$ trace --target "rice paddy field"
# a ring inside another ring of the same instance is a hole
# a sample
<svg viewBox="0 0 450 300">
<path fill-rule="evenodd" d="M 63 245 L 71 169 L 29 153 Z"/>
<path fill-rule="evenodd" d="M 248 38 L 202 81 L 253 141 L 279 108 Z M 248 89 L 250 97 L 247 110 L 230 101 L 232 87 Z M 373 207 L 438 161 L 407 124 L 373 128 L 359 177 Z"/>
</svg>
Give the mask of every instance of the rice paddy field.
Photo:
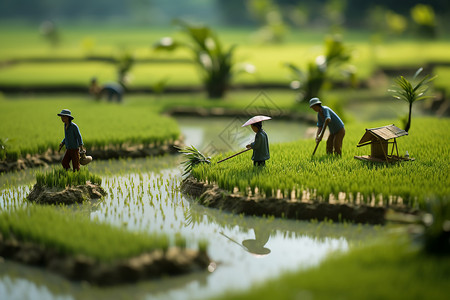
<svg viewBox="0 0 450 300">
<path fill-rule="evenodd" d="M 221 100 L 210 101 L 203 92 L 181 93 L 126 93 L 122 103 L 93 100 L 87 93 L 88 82 L 95 75 L 101 83 L 116 80 L 117 70 L 112 60 L 127 52 L 136 59 L 129 75 L 129 89 L 151 89 L 165 80 L 167 87 L 201 88 L 198 73 L 188 52 L 155 53 L 152 44 L 164 36 L 184 37 L 171 28 L 152 30 L 128 28 L 68 28 L 61 30 L 61 45 L 52 48 L 35 29 L 0 25 L 0 88 L 16 88 L 15 93 L 0 93 L 0 138 L 5 149 L 0 150 L 0 162 L 56 150 L 65 133 L 58 113 L 64 108 L 70 109 L 80 130 L 87 150 L 133 146 L 169 144 L 180 138 L 212 157 L 212 163 L 198 165 L 191 174 L 199 179 L 217 183 L 225 191 L 238 191 L 245 195 L 256 192 L 264 196 L 309 197 L 326 202 L 341 201 L 353 204 L 404 204 L 427 213 L 423 219 L 414 219 L 415 223 L 428 225 L 431 215 L 440 227 L 437 232 L 448 232 L 450 184 L 450 123 L 448 118 L 434 116 L 423 109 L 428 103 L 414 103 L 410 135 L 398 139 L 399 155 L 408 154 L 416 160 L 392 165 L 365 163 L 352 157 L 371 153 L 369 147 L 355 147 L 367 129 L 392 124 L 403 127 L 402 120 L 408 112 L 408 104 L 394 100 L 387 91 L 393 78 L 373 76 L 379 68 L 414 70 L 431 63 L 440 62 L 433 72 L 438 75 L 433 87 L 448 92 L 450 40 L 445 36 L 438 40 L 388 39 L 375 43 L 368 32 L 343 32 L 343 39 L 355 51 L 351 62 L 357 67 L 359 79 L 368 83 L 368 88 L 325 90 L 322 99 L 344 119 L 346 126 L 342 159 L 325 156 L 325 137 L 313 158 L 315 123 L 316 114 L 304 103 L 295 102 L 297 94 L 290 89 L 232 90 Z M 70 206 L 38 206 L 25 200 L 33 184 L 51 182 L 45 174 L 59 174 L 54 165 L 0 174 L 0 231 L 4 237 L 13 231 L 25 239 L 75 255 L 84 254 L 106 262 L 152 249 L 164 249 L 175 245 L 183 248 L 205 250 L 214 263 L 209 270 L 118 286 L 100 287 L 83 282 L 70 281 L 48 271 L 0 259 L 0 299 L 331 299 L 446 299 L 449 293 L 450 263 L 448 254 L 436 255 L 424 251 L 425 228 L 393 223 L 380 226 L 312 220 L 307 222 L 280 218 L 237 215 L 203 206 L 180 190 L 183 157 L 178 154 L 135 159 L 96 160 L 81 168 L 106 190 L 107 195 L 101 199 Z M 324 34 L 315 32 L 290 33 L 284 45 L 258 45 L 248 30 L 218 28 L 219 37 L 227 45 L 238 43 L 236 61 L 254 63 L 256 74 L 242 74 L 234 78 L 234 83 L 257 86 L 263 84 L 289 85 L 289 71 L 283 64 L 291 62 L 302 66 L 323 52 Z M 240 125 L 247 120 L 243 115 L 264 114 L 270 112 L 274 119 L 263 124 L 269 137 L 271 157 L 264 169 L 253 169 L 250 151 L 219 165 L 217 161 L 240 150 L 253 139 L 254 133 Z M 241 111 L 240 116 L 215 118 L 169 115 L 172 110 Z M 435 201 L 444 203 L 438 212 L 429 209 Z M 32 91 L 27 88 L 49 88 L 45 93 Z M 64 185 L 73 179 L 63 179 L 51 184 Z M 79 88 L 77 93 L 68 92 L 72 87 Z M 293 116 L 291 120 L 280 119 L 287 115 Z"/>
<path fill-rule="evenodd" d="M 112 62 L 124 53 L 131 54 L 135 61 L 129 75 L 129 88 L 150 88 L 162 81 L 167 81 L 165 85 L 169 87 L 186 86 L 197 87 L 201 85 L 197 70 L 190 60 L 190 53 L 180 50 L 171 53 L 155 52 L 151 46 L 163 37 L 170 36 L 183 39 L 181 33 L 172 28 L 149 30 L 127 28 L 101 29 L 77 27 L 68 29 L 61 33 L 61 44 L 57 47 L 52 47 L 33 29 L 24 27 L 12 29 L 6 26 L 0 26 L 0 40 L 3 45 L 0 54 L 3 63 L 0 72 L 0 86 L 18 87 L 35 86 L 56 86 L 67 85 L 81 87 L 86 87 L 93 76 L 97 77 L 100 82 L 116 81 L 116 68 Z M 289 86 L 290 72 L 284 65 L 289 62 L 301 66 L 323 53 L 324 32 L 292 32 L 283 45 L 258 45 L 251 37 L 253 33 L 249 30 L 232 30 L 223 28 L 216 30 L 221 40 L 227 45 L 237 44 L 235 63 L 252 63 L 257 70 L 253 75 L 246 74 L 238 75 L 233 82 L 239 84 L 254 84 L 269 83 Z M 448 53 L 450 44 L 447 36 L 435 41 L 416 40 L 407 38 L 389 39 L 375 43 L 368 32 L 349 31 L 342 33 L 343 39 L 353 53 L 351 63 L 356 67 L 358 78 L 364 80 L 369 79 L 380 66 L 399 67 L 416 67 L 425 66 L 429 63 L 449 63 Z M 442 72 L 442 77 L 448 78 L 446 72 Z M 98 59 L 107 59 L 109 63 Z"/>
<path fill-rule="evenodd" d="M 346 135 L 344 139 L 342 159 L 325 155 L 325 141 L 321 143 L 315 157 L 311 157 L 315 144 L 315 140 L 304 140 L 288 143 L 276 144 L 271 147 L 271 157 L 264 169 L 252 168 L 251 153 L 246 153 L 226 163 L 217 164 L 218 161 L 232 154 L 232 152 L 217 156 L 210 164 L 199 164 L 191 174 L 200 180 L 216 183 L 222 188 L 232 193 L 236 187 L 245 194 L 258 192 L 267 197 L 277 197 L 278 192 L 285 198 L 291 198 L 294 192 L 296 199 L 301 200 L 305 191 L 309 193 L 311 198 L 327 201 L 340 198 L 345 194 L 345 200 L 351 202 L 359 201 L 369 204 L 381 202 L 385 205 L 393 201 L 424 208 L 426 199 L 433 197 L 447 197 L 450 193 L 450 180 L 448 176 L 450 169 L 450 146 L 440 141 L 450 141 L 450 123 L 448 119 L 423 118 L 414 120 L 414 126 L 406 137 L 398 139 L 398 150 L 400 155 L 404 156 L 406 151 L 417 160 L 390 165 L 362 162 L 352 158 L 356 155 L 370 154 L 370 146 L 355 148 L 367 129 L 391 124 L 396 120 L 383 120 L 365 124 L 355 123 L 346 127 Z M 270 121 L 266 121 L 264 126 L 270 129 Z"/>
<path fill-rule="evenodd" d="M 103 148 L 108 146 L 141 145 L 162 144 L 178 140 L 180 132 L 177 123 L 172 119 L 160 115 L 158 110 L 151 106 L 115 105 L 110 105 L 100 102 L 86 101 L 85 98 L 63 95 L 36 98 L 12 99 L 0 99 L 2 125 L 0 131 L 0 136 L 9 139 L 6 155 L 10 157 L 19 157 L 27 154 L 44 153 L 49 149 L 57 150 L 59 144 L 64 137 L 63 124 L 57 114 L 64 108 L 70 108 L 75 118 L 73 122 L 79 126 L 85 146 L 89 148 Z"/>
</svg>

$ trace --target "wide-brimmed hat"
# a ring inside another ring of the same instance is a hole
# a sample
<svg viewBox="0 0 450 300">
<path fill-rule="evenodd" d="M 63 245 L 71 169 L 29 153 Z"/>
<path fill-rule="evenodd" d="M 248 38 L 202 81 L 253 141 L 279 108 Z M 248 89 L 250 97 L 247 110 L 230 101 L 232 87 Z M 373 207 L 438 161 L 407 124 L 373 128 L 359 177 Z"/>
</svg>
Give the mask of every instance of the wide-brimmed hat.
<svg viewBox="0 0 450 300">
<path fill-rule="evenodd" d="M 311 107 L 318 104 L 322 104 L 322 103 L 319 98 L 313 98 L 308 102 L 310 103 L 310 107 Z"/>
<path fill-rule="evenodd" d="M 270 118 L 272 117 L 264 116 L 259 115 L 251 118 L 240 127 L 243 127 L 260 122 L 264 121 L 272 119 Z"/>
<path fill-rule="evenodd" d="M 71 111 L 67 109 L 64 109 L 61 111 L 62 112 L 56 115 L 61 116 L 66 116 L 70 118 L 72 120 L 75 118 L 71 115 Z"/>
<path fill-rule="evenodd" d="M 82 165 L 86 165 L 90 163 L 93 159 L 92 156 L 86 156 L 86 151 L 82 151 L 78 152 L 80 153 L 80 164 Z"/>
</svg>

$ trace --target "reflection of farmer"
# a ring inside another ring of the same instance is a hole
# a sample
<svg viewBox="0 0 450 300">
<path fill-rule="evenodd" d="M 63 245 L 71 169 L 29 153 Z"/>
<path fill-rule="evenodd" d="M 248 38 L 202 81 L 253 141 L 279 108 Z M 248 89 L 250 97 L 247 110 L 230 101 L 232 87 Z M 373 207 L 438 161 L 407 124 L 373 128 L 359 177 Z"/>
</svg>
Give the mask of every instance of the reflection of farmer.
<svg viewBox="0 0 450 300">
<path fill-rule="evenodd" d="M 268 137 L 266 133 L 262 128 L 262 122 L 258 122 L 251 125 L 252 130 L 256 133 L 254 142 L 245 147 L 253 149 L 253 154 L 252 159 L 254 162 L 254 166 L 265 166 L 265 161 L 270 158 L 269 148 Z"/>
<path fill-rule="evenodd" d="M 258 256 L 261 256 L 269 254 L 272 251 L 264 246 L 268 241 L 270 237 L 270 230 L 266 230 L 265 228 L 257 228 L 259 229 L 254 228 L 255 238 L 256 239 L 249 239 L 242 241 L 242 245 L 224 234 L 225 233 L 220 233 L 230 240 L 235 243 L 241 246 L 245 250 L 249 252 Z"/>
<path fill-rule="evenodd" d="M 264 247 L 265 245 L 268 241 L 270 237 L 270 232 L 266 230 L 258 230 L 254 229 L 255 237 L 255 239 L 248 239 L 243 241 L 242 243 L 245 248 L 250 252 L 254 254 L 261 255 L 266 255 L 270 253 L 270 249 Z"/>
<path fill-rule="evenodd" d="M 89 89 L 89 93 L 94 96 L 97 100 L 102 99 L 103 95 L 107 95 L 107 97 L 108 101 L 112 101 L 114 97 L 115 99 L 116 97 L 117 102 L 121 102 L 124 91 L 123 87 L 119 84 L 117 83 L 108 83 L 102 86 L 99 85 L 96 78 L 92 78 L 91 83 Z"/>
<path fill-rule="evenodd" d="M 330 133 L 327 143 L 326 148 L 327 154 L 333 154 L 341 155 L 342 145 L 343 139 L 345 135 L 345 130 L 343 121 L 339 117 L 335 112 L 328 107 L 320 105 L 322 102 L 317 98 L 312 98 L 310 101 L 310 107 L 318 113 L 318 121 L 317 126 L 318 128 L 316 136 L 316 143 L 319 143 L 322 139 L 325 131 L 328 125 Z"/>
<path fill-rule="evenodd" d="M 72 161 L 72 166 L 74 171 L 78 171 L 80 168 L 80 162 L 79 151 L 83 151 L 83 143 L 81 135 L 78 126 L 71 121 L 75 118 L 71 115 L 71 111 L 67 109 L 63 109 L 58 115 L 61 119 L 64 124 L 64 132 L 65 136 L 61 143 L 60 142 L 58 153 L 64 145 L 66 147 L 66 151 L 63 158 L 62 163 L 63 168 L 67 170 L 70 168 L 70 161 Z"/>
</svg>

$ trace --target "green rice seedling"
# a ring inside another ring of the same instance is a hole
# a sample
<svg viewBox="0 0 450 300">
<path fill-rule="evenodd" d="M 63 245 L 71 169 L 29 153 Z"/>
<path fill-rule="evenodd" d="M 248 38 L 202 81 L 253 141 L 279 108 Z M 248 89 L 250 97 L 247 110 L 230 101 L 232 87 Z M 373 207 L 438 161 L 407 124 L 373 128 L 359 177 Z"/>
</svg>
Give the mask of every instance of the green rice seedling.
<svg viewBox="0 0 450 300">
<path fill-rule="evenodd" d="M 97 222 L 92 222 L 88 219 L 78 214 L 72 214 L 64 209 L 58 210 L 50 206 L 31 206 L 26 208 L 1 213 L 0 222 L 0 231 L 6 238 L 13 236 L 22 241 L 26 241 L 36 243 L 46 248 L 57 250 L 64 254 L 72 255 L 83 254 L 104 261 L 111 261 L 116 259 L 127 258 L 157 249 L 168 249 L 169 240 L 167 236 L 159 234 L 147 234 L 136 232 L 131 232 L 109 225 Z M 70 240 L 66 236 L 71 236 Z"/>
<path fill-rule="evenodd" d="M 101 185 L 102 181 L 101 177 L 98 176 L 89 172 L 88 168 L 82 168 L 77 172 L 67 171 L 62 168 L 55 168 L 46 172 L 36 171 L 36 184 L 39 186 L 55 187 L 60 188 L 64 188 L 67 186 L 84 185 L 88 181 L 92 182 L 90 183 Z"/>
</svg>

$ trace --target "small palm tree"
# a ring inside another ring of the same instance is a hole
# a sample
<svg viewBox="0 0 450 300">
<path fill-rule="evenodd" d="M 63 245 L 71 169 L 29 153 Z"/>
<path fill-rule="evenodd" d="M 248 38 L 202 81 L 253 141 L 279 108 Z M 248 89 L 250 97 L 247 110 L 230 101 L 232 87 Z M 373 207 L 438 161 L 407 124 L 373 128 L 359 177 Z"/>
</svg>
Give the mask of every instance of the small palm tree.
<svg viewBox="0 0 450 300">
<path fill-rule="evenodd" d="M 233 57 L 235 45 L 225 49 L 217 37 L 209 27 L 203 26 L 193 26 L 178 19 L 174 23 L 180 26 L 183 30 L 191 39 L 191 43 L 176 41 L 169 37 L 165 37 L 154 45 L 154 50 L 173 50 L 180 47 L 184 47 L 192 51 L 195 61 L 200 68 L 202 76 L 202 80 L 208 93 L 210 99 L 223 97 L 230 84 L 232 76 L 240 72 L 246 72 L 251 73 L 255 68 L 248 64 L 241 65 L 241 68 L 237 69 L 233 61 Z"/>
<path fill-rule="evenodd" d="M 178 152 L 179 152 L 185 155 L 186 159 L 186 160 L 181 163 L 185 166 L 183 176 L 188 175 L 191 171 L 194 166 L 201 163 L 205 163 L 210 164 L 210 157 L 207 157 L 198 150 L 193 146 L 191 145 L 190 147 L 180 148 L 178 148 Z"/>
<path fill-rule="evenodd" d="M 404 130 L 408 132 L 411 126 L 411 122 L 412 106 L 415 101 L 423 100 L 434 96 L 426 96 L 425 94 L 428 90 L 427 84 L 436 78 L 438 76 L 434 76 L 430 79 L 428 74 L 424 78 L 414 85 L 409 81 L 402 76 L 398 77 L 395 82 L 397 86 L 392 90 L 388 90 L 393 93 L 394 98 L 399 100 L 403 100 L 409 103 L 409 111 L 408 120 Z M 419 68 L 414 75 L 413 80 L 415 80 L 419 74 L 423 71 L 423 68 Z"/>
</svg>

